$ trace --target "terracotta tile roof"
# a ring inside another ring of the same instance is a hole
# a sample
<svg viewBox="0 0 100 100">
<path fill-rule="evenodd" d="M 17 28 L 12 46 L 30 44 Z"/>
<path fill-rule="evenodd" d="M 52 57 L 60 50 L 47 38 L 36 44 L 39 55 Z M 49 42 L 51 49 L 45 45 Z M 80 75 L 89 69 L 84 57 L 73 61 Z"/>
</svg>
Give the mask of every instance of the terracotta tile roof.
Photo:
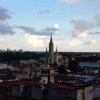
<svg viewBox="0 0 100 100">
<path fill-rule="evenodd" d="M 2 83 L 9 85 L 32 85 L 32 81 L 30 80 L 12 80 L 10 81 L 5 81 Z"/>
<path fill-rule="evenodd" d="M 33 77 L 33 80 L 37 80 L 37 81 L 41 80 L 41 77 Z"/>
<path fill-rule="evenodd" d="M 48 88 L 61 89 L 68 90 L 66 89 L 71 90 L 75 90 L 80 89 L 84 87 L 83 85 L 74 85 L 68 84 L 57 82 L 56 82 L 52 84 L 47 85 L 50 87 Z"/>
</svg>

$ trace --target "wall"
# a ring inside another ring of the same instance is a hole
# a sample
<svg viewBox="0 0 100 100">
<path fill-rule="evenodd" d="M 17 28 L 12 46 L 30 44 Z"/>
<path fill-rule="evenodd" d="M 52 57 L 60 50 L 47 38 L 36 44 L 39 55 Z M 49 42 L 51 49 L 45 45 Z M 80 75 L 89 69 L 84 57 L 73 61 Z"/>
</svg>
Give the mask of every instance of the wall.
<svg viewBox="0 0 100 100">
<path fill-rule="evenodd" d="M 85 97 L 85 100 L 93 100 L 93 87 L 91 86 L 87 87 L 85 89 L 85 95 L 84 93 Z"/>
</svg>

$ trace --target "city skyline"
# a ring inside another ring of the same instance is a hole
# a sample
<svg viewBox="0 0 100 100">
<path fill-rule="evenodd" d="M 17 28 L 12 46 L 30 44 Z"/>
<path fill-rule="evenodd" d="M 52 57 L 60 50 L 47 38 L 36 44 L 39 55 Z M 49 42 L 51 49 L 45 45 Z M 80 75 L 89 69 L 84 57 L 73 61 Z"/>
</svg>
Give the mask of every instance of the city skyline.
<svg viewBox="0 0 100 100">
<path fill-rule="evenodd" d="M 99 46 L 100 38 L 100 0 L 41 0 L 12 0 L 0 0 L 0 49 L 5 49 L 9 48 L 10 49 L 15 50 L 21 49 L 31 51 L 45 51 L 49 44 L 49 40 L 52 33 L 53 36 L 54 48 L 55 51 L 57 46 L 58 50 L 58 51 L 62 51 L 81 52 L 100 52 L 100 44 Z"/>
</svg>

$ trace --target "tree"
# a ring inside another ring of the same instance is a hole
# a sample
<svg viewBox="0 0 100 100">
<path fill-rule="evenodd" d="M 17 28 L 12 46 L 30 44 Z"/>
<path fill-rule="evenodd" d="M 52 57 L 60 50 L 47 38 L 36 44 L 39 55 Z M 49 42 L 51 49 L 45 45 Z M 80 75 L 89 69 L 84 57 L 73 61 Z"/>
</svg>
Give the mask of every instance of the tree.
<svg viewBox="0 0 100 100">
<path fill-rule="evenodd" d="M 68 63 L 69 70 L 73 72 L 77 72 L 81 71 L 81 68 L 76 60 L 70 60 Z"/>
<path fill-rule="evenodd" d="M 60 65 L 58 68 L 58 73 L 63 74 L 67 73 L 66 72 L 66 67 L 64 65 Z"/>
</svg>

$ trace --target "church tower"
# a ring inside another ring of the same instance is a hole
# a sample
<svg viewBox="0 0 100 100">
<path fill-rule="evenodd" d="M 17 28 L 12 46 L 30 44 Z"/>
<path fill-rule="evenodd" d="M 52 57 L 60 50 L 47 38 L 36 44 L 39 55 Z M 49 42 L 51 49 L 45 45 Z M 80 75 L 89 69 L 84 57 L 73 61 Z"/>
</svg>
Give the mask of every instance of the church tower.
<svg viewBox="0 0 100 100">
<path fill-rule="evenodd" d="M 58 51 L 56 46 L 55 58 L 55 64 L 58 64 Z"/>
<path fill-rule="evenodd" d="M 49 64 L 54 64 L 54 46 L 53 42 L 52 35 L 51 36 L 49 46 Z"/>
<path fill-rule="evenodd" d="M 46 52 L 45 57 L 46 61 L 44 62 L 48 63 L 48 55 L 47 46 L 46 48 Z"/>
</svg>

